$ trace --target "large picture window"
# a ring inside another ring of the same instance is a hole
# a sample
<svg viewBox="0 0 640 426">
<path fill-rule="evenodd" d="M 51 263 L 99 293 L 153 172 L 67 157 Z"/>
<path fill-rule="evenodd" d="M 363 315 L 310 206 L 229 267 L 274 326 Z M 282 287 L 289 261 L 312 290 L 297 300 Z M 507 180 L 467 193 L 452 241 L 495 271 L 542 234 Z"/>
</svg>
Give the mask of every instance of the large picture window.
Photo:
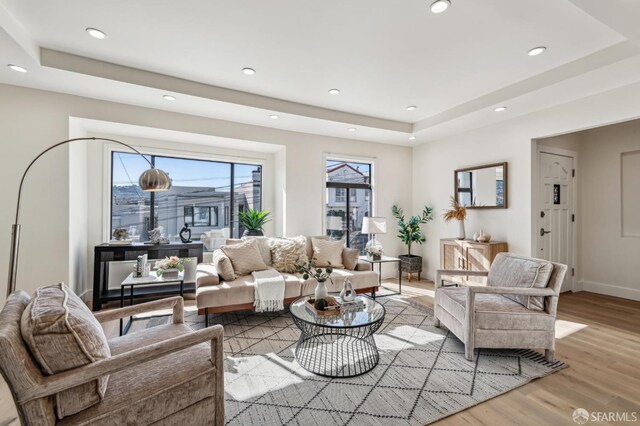
<svg viewBox="0 0 640 426">
<path fill-rule="evenodd" d="M 363 253 L 369 236 L 361 233 L 363 218 L 372 212 L 371 198 L 371 164 L 366 163 L 326 160 L 326 216 L 326 225 L 327 235 L 334 239 L 345 239 L 346 246 L 359 249 Z"/>
<path fill-rule="evenodd" d="M 176 240 L 182 227 L 187 223 L 192 230 L 192 239 L 196 240 L 205 232 L 215 229 L 228 229 L 230 237 L 239 237 L 244 230 L 239 225 L 237 219 L 237 210 L 249 208 L 260 210 L 262 206 L 262 169 L 260 165 L 242 164 L 151 155 L 146 157 L 158 168 L 167 172 L 172 180 L 172 186 L 169 191 L 145 193 L 138 186 L 137 178 L 149 165 L 137 154 L 113 151 L 111 157 L 111 232 L 116 228 L 126 228 L 129 232 L 130 237 L 136 241 L 148 241 L 148 231 L 158 226 L 162 228 L 165 236 L 171 240 Z"/>
</svg>

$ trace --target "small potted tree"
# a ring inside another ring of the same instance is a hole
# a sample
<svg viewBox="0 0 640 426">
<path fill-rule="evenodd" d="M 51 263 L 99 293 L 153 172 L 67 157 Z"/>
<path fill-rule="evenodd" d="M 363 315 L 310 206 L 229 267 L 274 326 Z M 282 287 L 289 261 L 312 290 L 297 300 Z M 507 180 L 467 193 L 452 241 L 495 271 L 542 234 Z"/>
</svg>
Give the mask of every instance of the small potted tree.
<svg viewBox="0 0 640 426">
<path fill-rule="evenodd" d="M 392 208 L 392 215 L 397 219 L 397 223 L 399 230 L 398 237 L 408 248 L 408 255 L 399 255 L 400 261 L 401 272 L 406 272 L 409 276 L 411 282 L 412 274 L 417 273 L 419 280 L 422 269 L 422 257 L 417 255 L 412 255 L 411 250 L 413 243 L 422 244 L 427 240 L 421 229 L 421 226 L 433 220 L 432 207 L 425 206 L 422 212 L 421 216 L 411 216 L 407 221 L 402 208 L 400 208 L 395 204 Z"/>
<path fill-rule="evenodd" d="M 240 227 L 244 229 L 243 236 L 262 236 L 264 235 L 262 227 L 272 219 L 269 217 L 270 213 L 263 210 L 257 210 L 249 209 L 245 211 L 240 211 L 237 213 Z"/>
</svg>

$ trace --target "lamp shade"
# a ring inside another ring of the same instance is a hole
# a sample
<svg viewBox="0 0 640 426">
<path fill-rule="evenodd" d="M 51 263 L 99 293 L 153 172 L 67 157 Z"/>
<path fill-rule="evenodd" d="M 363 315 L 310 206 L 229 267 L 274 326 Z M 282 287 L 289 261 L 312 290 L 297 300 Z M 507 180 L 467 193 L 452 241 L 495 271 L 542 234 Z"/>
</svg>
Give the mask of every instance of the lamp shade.
<svg viewBox="0 0 640 426">
<path fill-rule="evenodd" d="M 146 170 L 140 175 L 139 180 L 139 185 L 143 191 L 148 192 L 156 192 L 167 191 L 171 186 L 171 180 L 166 172 L 155 168 L 151 168 Z"/>
<path fill-rule="evenodd" d="M 386 234 L 386 219 L 382 217 L 364 217 L 363 219 L 362 234 Z"/>
</svg>

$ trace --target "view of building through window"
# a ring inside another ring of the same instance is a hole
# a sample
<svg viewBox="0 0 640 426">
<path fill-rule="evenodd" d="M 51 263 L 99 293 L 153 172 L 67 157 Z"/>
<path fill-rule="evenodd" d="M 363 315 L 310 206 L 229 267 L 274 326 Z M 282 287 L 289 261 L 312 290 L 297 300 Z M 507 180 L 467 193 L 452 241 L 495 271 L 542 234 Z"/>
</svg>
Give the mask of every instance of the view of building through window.
<svg viewBox="0 0 640 426">
<path fill-rule="evenodd" d="M 192 230 L 192 239 L 198 240 L 205 231 L 228 229 L 228 236 L 239 237 L 244 230 L 238 225 L 237 212 L 248 208 L 260 210 L 262 206 L 261 199 L 261 166 L 255 165 L 177 158 L 161 156 L 146 156 L 156 167 L 167 172 L 172 180 L 172 188 L 167 192 L 145 193 L 138 187 L 137 177 L 148 167 L 148 163 L 137 154 L 121 152 L 112 152 L 111 193 L 111 230 L 118 228 L 126 228 L 134 241 L 148 241 L 148 231 L 156 227 L 161 227 L 166 237 L 173 241 L 178 241 L 180 229 L 187 223 Z"/>
<path fill-rule="evenodd" d="M 327 160 L 326 165 L 326 188 L 327 193 L 326 218 L 327 235 L 334 239 L 340 239 L 344 238 L 348 247 L 358 248 L 362 253 L 368 240 L 368 235 L 361 233 L 363 218 L 370 215 L 372 209 L 371 190 L 371 164 L 354 162 L 346 162 Z"/>
</svg>

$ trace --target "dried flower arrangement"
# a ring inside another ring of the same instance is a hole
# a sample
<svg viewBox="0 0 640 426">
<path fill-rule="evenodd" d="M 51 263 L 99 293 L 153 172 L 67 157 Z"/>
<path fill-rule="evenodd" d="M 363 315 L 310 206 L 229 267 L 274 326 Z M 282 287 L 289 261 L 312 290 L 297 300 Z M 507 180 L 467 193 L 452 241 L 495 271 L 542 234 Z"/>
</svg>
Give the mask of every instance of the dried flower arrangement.
<svg viewBox="0 0 640 426">
<path fill-rule="evenodd" d="M 445 222 L 449 222 L 452 220 L 464 221 L 466 218 L 466 214 L 467 212 L 466 207 L 462 206 L 455 197 L 451 196 L 450 199 L 450 207 L 443 215 Z"/>
</svg>

